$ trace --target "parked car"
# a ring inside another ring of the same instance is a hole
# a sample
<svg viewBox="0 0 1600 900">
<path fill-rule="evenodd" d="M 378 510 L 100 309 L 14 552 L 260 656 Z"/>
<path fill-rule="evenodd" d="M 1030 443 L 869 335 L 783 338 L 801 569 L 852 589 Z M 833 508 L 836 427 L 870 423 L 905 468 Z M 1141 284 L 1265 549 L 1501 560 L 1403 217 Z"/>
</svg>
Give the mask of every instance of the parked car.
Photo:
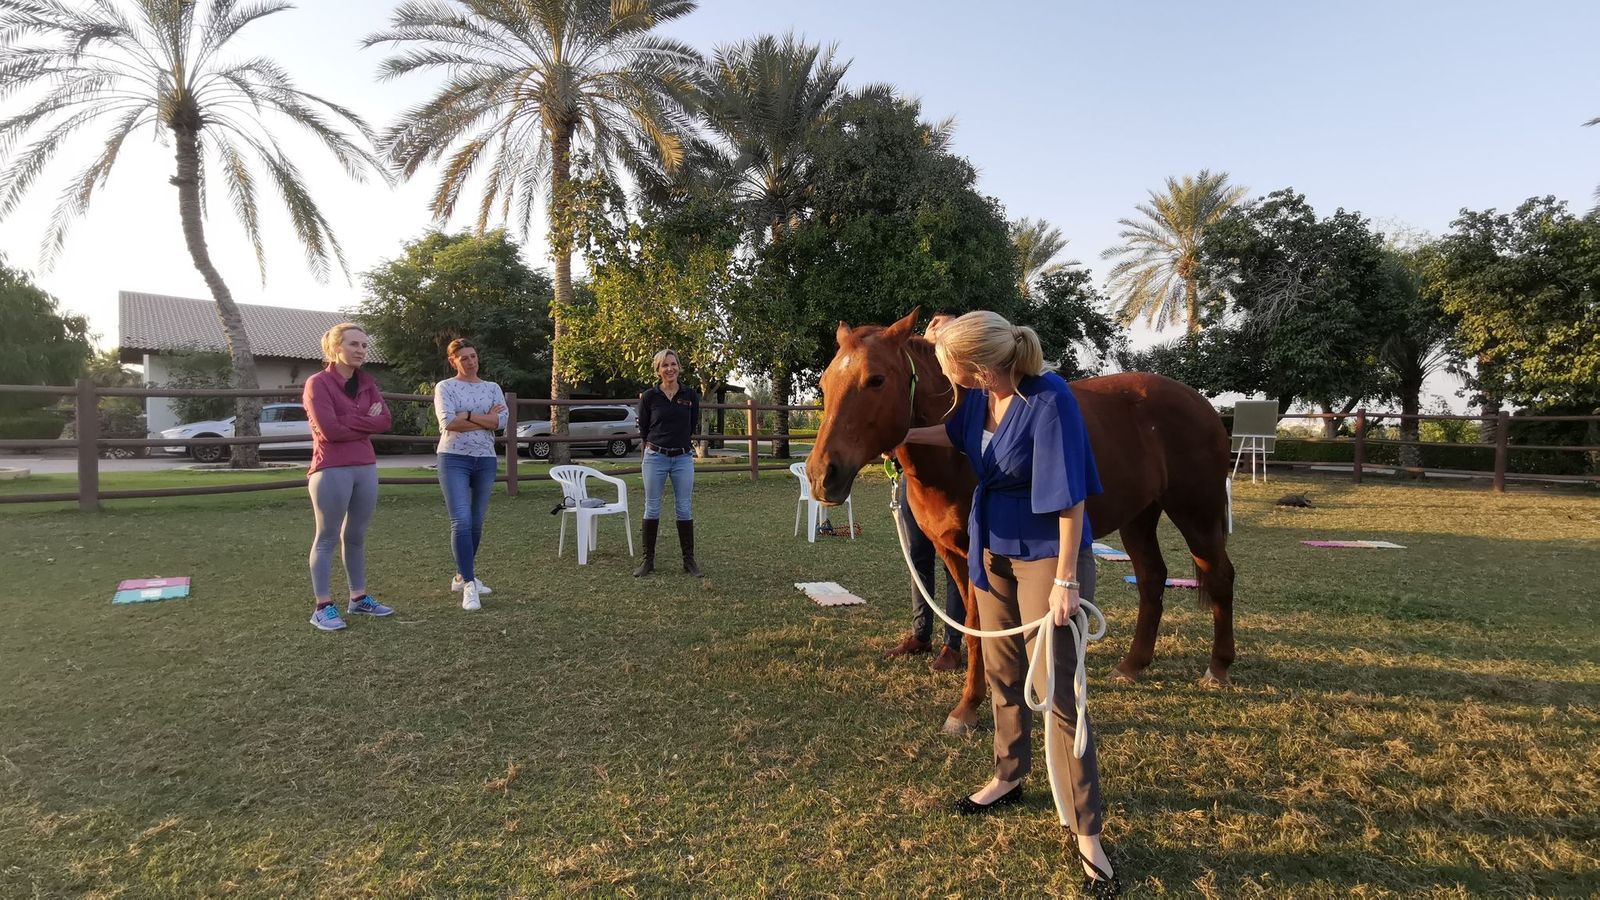
<svg viewBox="0 0 1600 900">
<path fill-rule="evenodd" d="M 627 437 L 638 433 L 637 414 L 633 407 L 621 405 L 573 407 L 569 415 L 569 430 L 571 437 L 588 439 L 570 443 L 571 448 L 595 451 L 596 455 L 625 456 L 638 444 Z M 536 420 L 520 424 L 516 434 L 526 442 L 520 445 L 522 455 L 541 460 L 549 459 L 553 444 L 548 441 L 526 439 L 550 435 L 550 421 Z"/>
<path fill-rule="evenodd" d="M 313 447 L 309 422 L 305 409 L 298 403 L 272 403 L 263 406 L 260 421 L 260 432 L 263 437 L 292 436 L 303 436 L 305 440 L 261 445 L 262 452 L 294 450 L 307 451 Z M 231 437 L 235 435 L 234 416 L 221 420 L 187 423 L 161 432 L 159 437 L 171 439 L 208 438 Z M 230 448 L 225 445 L 187 447 L 183 446 L 170 446 L 162 448 L 165 453 L 173 455 L 188 455 L 196 461 L 205 463 L 218 462 L 228 457 Z"/>
</svg>

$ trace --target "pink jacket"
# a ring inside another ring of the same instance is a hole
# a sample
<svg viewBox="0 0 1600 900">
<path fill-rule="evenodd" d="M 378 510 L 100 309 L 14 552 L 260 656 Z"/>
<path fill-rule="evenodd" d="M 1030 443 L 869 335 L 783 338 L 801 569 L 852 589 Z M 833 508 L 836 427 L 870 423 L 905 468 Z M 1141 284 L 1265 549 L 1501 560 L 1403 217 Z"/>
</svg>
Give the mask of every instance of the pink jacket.
<svg viewBox="0 0 1600 900">
<path fill-rule="evenodd" d="M 358 378 L 359 390 L 353 399 L 345 393 L 346 380 L 331 366 L 324 370 L 310 377 L 304 385 L 303 402 L 310 422 L 314 445 L 312 460 L 308 475 L 325 468 L 375 464 L 375 454 L 369 435 L 388 431 L 392 424 L 391 414 L 374 379 L 357 370 L 353 377 Z M 374 402 L 383 405 L 380 414 L 373 416 L 365 414 Z"/>
</svg>

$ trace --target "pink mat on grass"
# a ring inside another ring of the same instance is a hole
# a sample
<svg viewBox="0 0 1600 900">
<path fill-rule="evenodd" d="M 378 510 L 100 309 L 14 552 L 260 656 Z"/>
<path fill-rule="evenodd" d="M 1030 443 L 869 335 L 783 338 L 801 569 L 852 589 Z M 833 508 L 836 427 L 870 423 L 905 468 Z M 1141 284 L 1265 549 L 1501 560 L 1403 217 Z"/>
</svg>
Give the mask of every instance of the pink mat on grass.
<svg viewBox="0 0 1600 900">
<path fill-rule="evenodd" d="M 1168 578 L 1165 583 L 1165 587 L 1174 588 L 1198 589 L 1198 580 L 1191 578 Z M 1128 584 L 1137 584 L 1137 578 L 1133 575 L 1128 575 L 1123 577 Z"/>
</svg>

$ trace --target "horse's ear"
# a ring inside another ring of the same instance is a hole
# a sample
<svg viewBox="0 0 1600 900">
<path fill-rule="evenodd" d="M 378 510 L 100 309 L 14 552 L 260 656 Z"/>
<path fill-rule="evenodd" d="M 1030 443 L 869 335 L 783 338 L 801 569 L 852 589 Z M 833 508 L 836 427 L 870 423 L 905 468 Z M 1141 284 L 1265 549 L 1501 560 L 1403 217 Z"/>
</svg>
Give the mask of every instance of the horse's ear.
<svg viewBox="0 0 1600 900">
<path fill-rule="evenodd" d="M 836 331 L 836 342 L 841 349 L 848 344 L 854 342 L 853 329 L 842 320 L 841 320 Z"/>
<path fill-rule="evenodd" d="M 884 337 L 897 341 L 904 341 L 911 335 L 920 312 L 920 305 L 912 309 L 908 315 L 887 328 L 884 332 Z"/>
</svg>

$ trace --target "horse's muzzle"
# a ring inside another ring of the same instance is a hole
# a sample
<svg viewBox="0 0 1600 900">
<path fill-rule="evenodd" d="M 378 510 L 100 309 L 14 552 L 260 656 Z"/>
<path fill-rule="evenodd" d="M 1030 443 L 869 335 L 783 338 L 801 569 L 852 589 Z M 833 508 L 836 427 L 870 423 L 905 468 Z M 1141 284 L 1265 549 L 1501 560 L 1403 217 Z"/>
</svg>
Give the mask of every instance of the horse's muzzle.
<svg viewBox="0 0 1600 900">
<path fill-rule="evenodd" d="M 837 462 L 829 461 L 825 470 L 818 499 L 829 506 L 841 504 L 849 498 L 856 472 L 854 468 L 840 466 Z"/>
</svg>

